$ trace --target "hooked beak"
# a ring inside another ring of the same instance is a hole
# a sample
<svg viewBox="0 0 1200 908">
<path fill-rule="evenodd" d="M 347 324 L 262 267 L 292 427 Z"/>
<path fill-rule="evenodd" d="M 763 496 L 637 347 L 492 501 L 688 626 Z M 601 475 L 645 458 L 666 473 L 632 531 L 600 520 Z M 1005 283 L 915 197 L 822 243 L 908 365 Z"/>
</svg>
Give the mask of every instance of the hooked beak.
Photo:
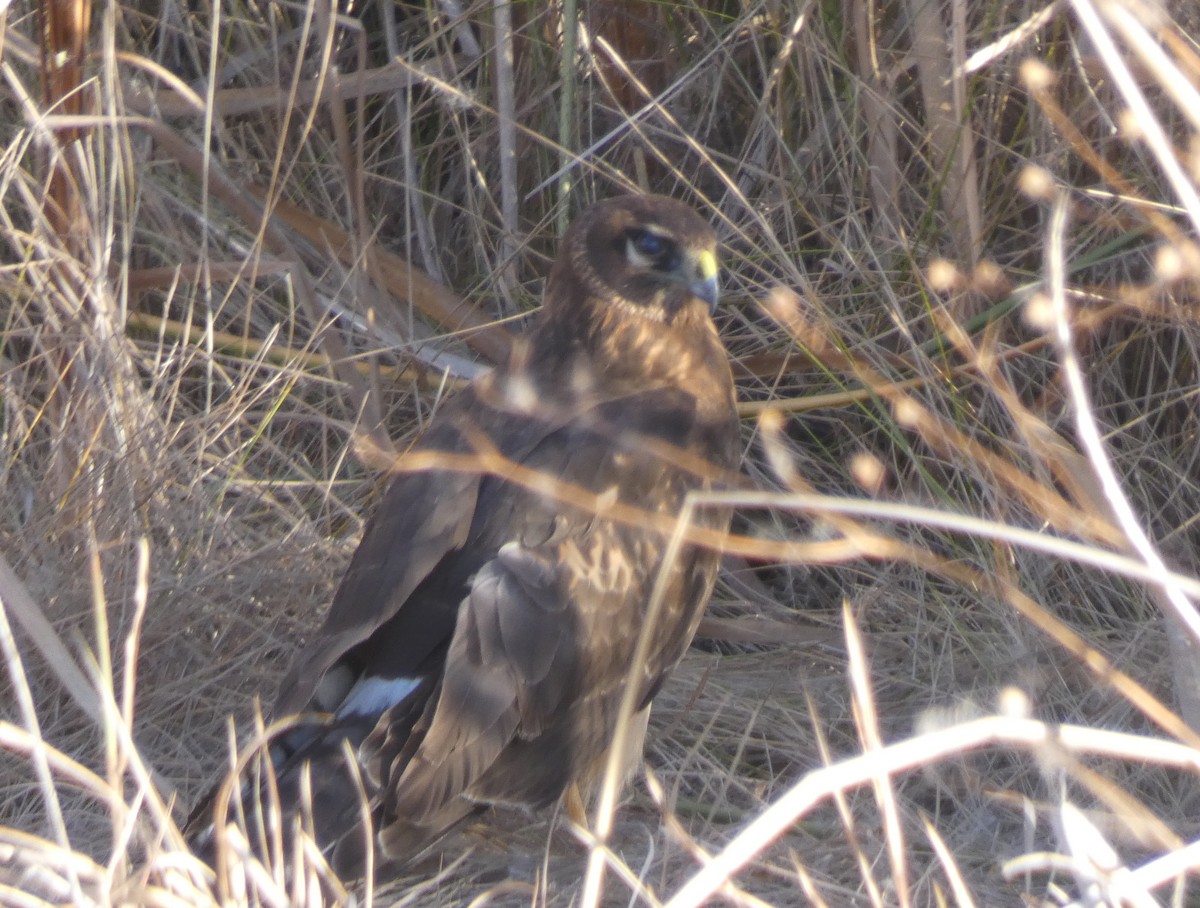
<svg viewBox="0 0 1200 908">
<path fill-rule="evenodd" d="M 715 253 L 710 250 L 703 250 L 692 259 L 692 279 L 688 285 L 691 293 L 708 304 L 710 312 L 715 312 L 719 299 L 719 270 Z"/>
</svg>

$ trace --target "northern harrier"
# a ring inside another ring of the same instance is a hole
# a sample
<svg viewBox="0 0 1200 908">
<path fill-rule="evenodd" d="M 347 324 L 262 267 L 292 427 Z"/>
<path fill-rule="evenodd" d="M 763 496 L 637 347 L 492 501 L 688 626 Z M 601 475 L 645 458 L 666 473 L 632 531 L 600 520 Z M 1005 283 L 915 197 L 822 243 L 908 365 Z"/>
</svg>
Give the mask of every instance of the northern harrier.
<svg viewBox="0 0 1200 908">
<path fill-rule="evenodd" d="M 303 764 L 311 765 L 314 829 L 335 867 L 350 876 L 362 870 L 361 802 L 345 766 L 345 742 L 354 752 L 371 808 L 378 864 L 409 860 L 481 804 L 548 807 L 573 783 L 593 784 L 604 766 L 625 684 L 635 684 L 641 730 L 652 699 L 691 641 L 718 571 L 717 551 L 685 543 L 669 564 L 663 559 L 687 495 L 726 483 L 740 460 L 731 370 L 710 315 L 717 298 L 716 237 L 698 214 L 676 200 L 650 195 L 614 198 L 587 209 L 567 233 L 548 282 L 538 325 L 519 343 L 509 364 L 476 381 L 441 408 L 424 434 L 401 465 L 365 532 L 322 626 L 287 672 L 272 715 L 314 714 L 275 739 L 270 750 L 286 814 Z M 656 581 L 665 594 L 647 661 L 629 678 L 633 653 Z M 211 848 L 211 807 L 202 804 L 191 825 L 198 849 Z M 698 507 L 691 525 L 727 530 L 729 513 Z"/>
</svg>

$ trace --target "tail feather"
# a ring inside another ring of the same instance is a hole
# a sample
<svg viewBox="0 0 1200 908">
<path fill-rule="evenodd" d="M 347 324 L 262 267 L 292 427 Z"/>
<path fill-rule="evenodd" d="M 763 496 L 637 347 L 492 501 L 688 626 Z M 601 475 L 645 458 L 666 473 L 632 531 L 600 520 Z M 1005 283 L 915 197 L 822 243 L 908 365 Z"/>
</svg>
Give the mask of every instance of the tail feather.
<svg viewBox="0 0 1200 908">
<path fill-rule="evenodd" d="M 305 829 L 323 852 L 330 853 L 337 842 L 361 825 L 364 809 L 372 800 L 370 791 L 365 789 L 357 769 L 350 766 L 357 743 L 369 733 L 369 728 L 315 721 L 292 727 L 273 741 L 269 748 L 247 756 L 246 767 L 235 782 L 226 776 L 198 801 L 183 829 L 193 853 L 215 869 L 219 835 L 214 825 L 222 820 L 241 829 L 253 852 L 263 861 L 292 854 L 296 829 Z"/>
<path fill-rule="evenodd" d="M 197 803 L 183 830 L 194 853 L 215 869 L 219 836 L 214 826 L 219 814 L 243 830 L 252 850 L 261 858 L 292 854 L 296 830 L 305 829 L 339 876 L 349 879 L 362 875 L 368 847 L 376 850 L 375 865 L 405 863 L 450 826 L 434 829 L 412 827 L 401 851 L 380 847 L 379 829 L 396 825 L 396 819 L 386 814 L 378 796 L 402 771 L 424 734 L 426 706 L 436 699 L 433 680 L 424 679 L 407 686 L 396 683 L 358 684 L 337 713 L 314 716 L 288 725 L 273 736 L 269 747 L 247 756 L 235 788 L 221 780 Z M 469 804 L 452 823 L 471 810 Z M 390 696 L 403 688 L 403 696 Z"/>
</svg>

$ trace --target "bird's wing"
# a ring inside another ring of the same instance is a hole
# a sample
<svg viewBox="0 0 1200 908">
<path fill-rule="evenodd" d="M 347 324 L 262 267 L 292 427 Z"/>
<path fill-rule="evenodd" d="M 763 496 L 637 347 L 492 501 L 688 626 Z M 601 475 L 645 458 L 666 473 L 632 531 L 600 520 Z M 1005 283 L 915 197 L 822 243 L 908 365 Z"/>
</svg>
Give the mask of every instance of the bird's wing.
<svg viewBox="0 0 1200 908">
<path fill-rule="evenodd" d="M 490 478 L 481 491 L 475 532 L 500 542 L 493 557 L 478 569 L 460 606 L 438 693 L 412 740 L 400 742 L 391 734 L 386 714 L 360 752 L 367 773 L 380 785 L 385 811 L 400 827 L 423 826 L 434 831 L 461 814 L 462 797 L 535 806 L 554 800 L 577 770 L 576 752 L 604 748 L 666 541 L 660 528 L 614 521 L 559 498 L 572 485 L 655 514 L 677 515 L 685 493 L 703 482 L 664 458 L 648 453 L 645 440 L 689 439 L 694 416 L 686 395 L 660 391 L 609 402 L 585 419 L 550 433 L 522 463 L 550 479 L 555 488 L 542 492 Z M 697 551 L 689 548 L 671 569 L 667 608 L 639 686 L 646 699 L 686 648 L 715 572 L 717 557 L 707 552 L 696 569 Z"/>
<path fill-rule="evenodd" d="M 282 683 L 272 713 L 276 718 L 303 711 L 336 711 L 359 678 L 360 665 L 347 670 L 341 664 L 349 655 L 385 634 L 388 639 L 375 641 L 386 647 L 373 661 L 385 661 L 392 678 L 414 673 L 443 648 L 455 625 L 459 597 L 422 596 L 414 607 L 413 593 L 439 571 L 447 557 L 467 546 L 476 514 L 483 473 L 437 468 L 396 474 L 367 525 L 320 630 L 298 654 Z M 553 429 L 553 423 L 514 420 L 512 413 L 484 401 L 474 385 L 446 403 L 413 451 L 471 455 L 482 437 L 519 456 Z M 405 610 L 421 613 L 408 615 L 397 629 L 397 617 Z"/>
</svg>

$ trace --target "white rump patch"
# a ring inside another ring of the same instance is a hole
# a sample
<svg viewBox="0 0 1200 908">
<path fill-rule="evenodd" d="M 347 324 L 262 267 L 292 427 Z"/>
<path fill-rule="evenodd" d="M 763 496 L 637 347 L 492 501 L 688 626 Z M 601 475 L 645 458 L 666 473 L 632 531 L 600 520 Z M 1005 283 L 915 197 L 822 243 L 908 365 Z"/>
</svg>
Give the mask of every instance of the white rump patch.
<svg viewBox="0 0 1200 908">
<path fill-rule="evenodd" d="M 420 683 L 420 679 L 403 677 L 393 678 L 367 677 L 359 680 L 350 691 L 335 713 L 340 718 L 350 715 L 363 716 L 377 715 L 401 702 L 415 691 Z"/>
<path fill-rule="evenodd" d="M 539 396 L 535 387 L 526 375 L 522 373 L 509 376 L 504 386 L 504 392 L 507 405 L 517 412 L 524 413 L 532 413 L 539 402 Z"/>
<path fill-rule="evenodd" d="M 596 514 L 603 514 L 612 508 L 617 502 L 619 498 L 619 487 L 615 483 L 596 497 Z"/>
</svg>

